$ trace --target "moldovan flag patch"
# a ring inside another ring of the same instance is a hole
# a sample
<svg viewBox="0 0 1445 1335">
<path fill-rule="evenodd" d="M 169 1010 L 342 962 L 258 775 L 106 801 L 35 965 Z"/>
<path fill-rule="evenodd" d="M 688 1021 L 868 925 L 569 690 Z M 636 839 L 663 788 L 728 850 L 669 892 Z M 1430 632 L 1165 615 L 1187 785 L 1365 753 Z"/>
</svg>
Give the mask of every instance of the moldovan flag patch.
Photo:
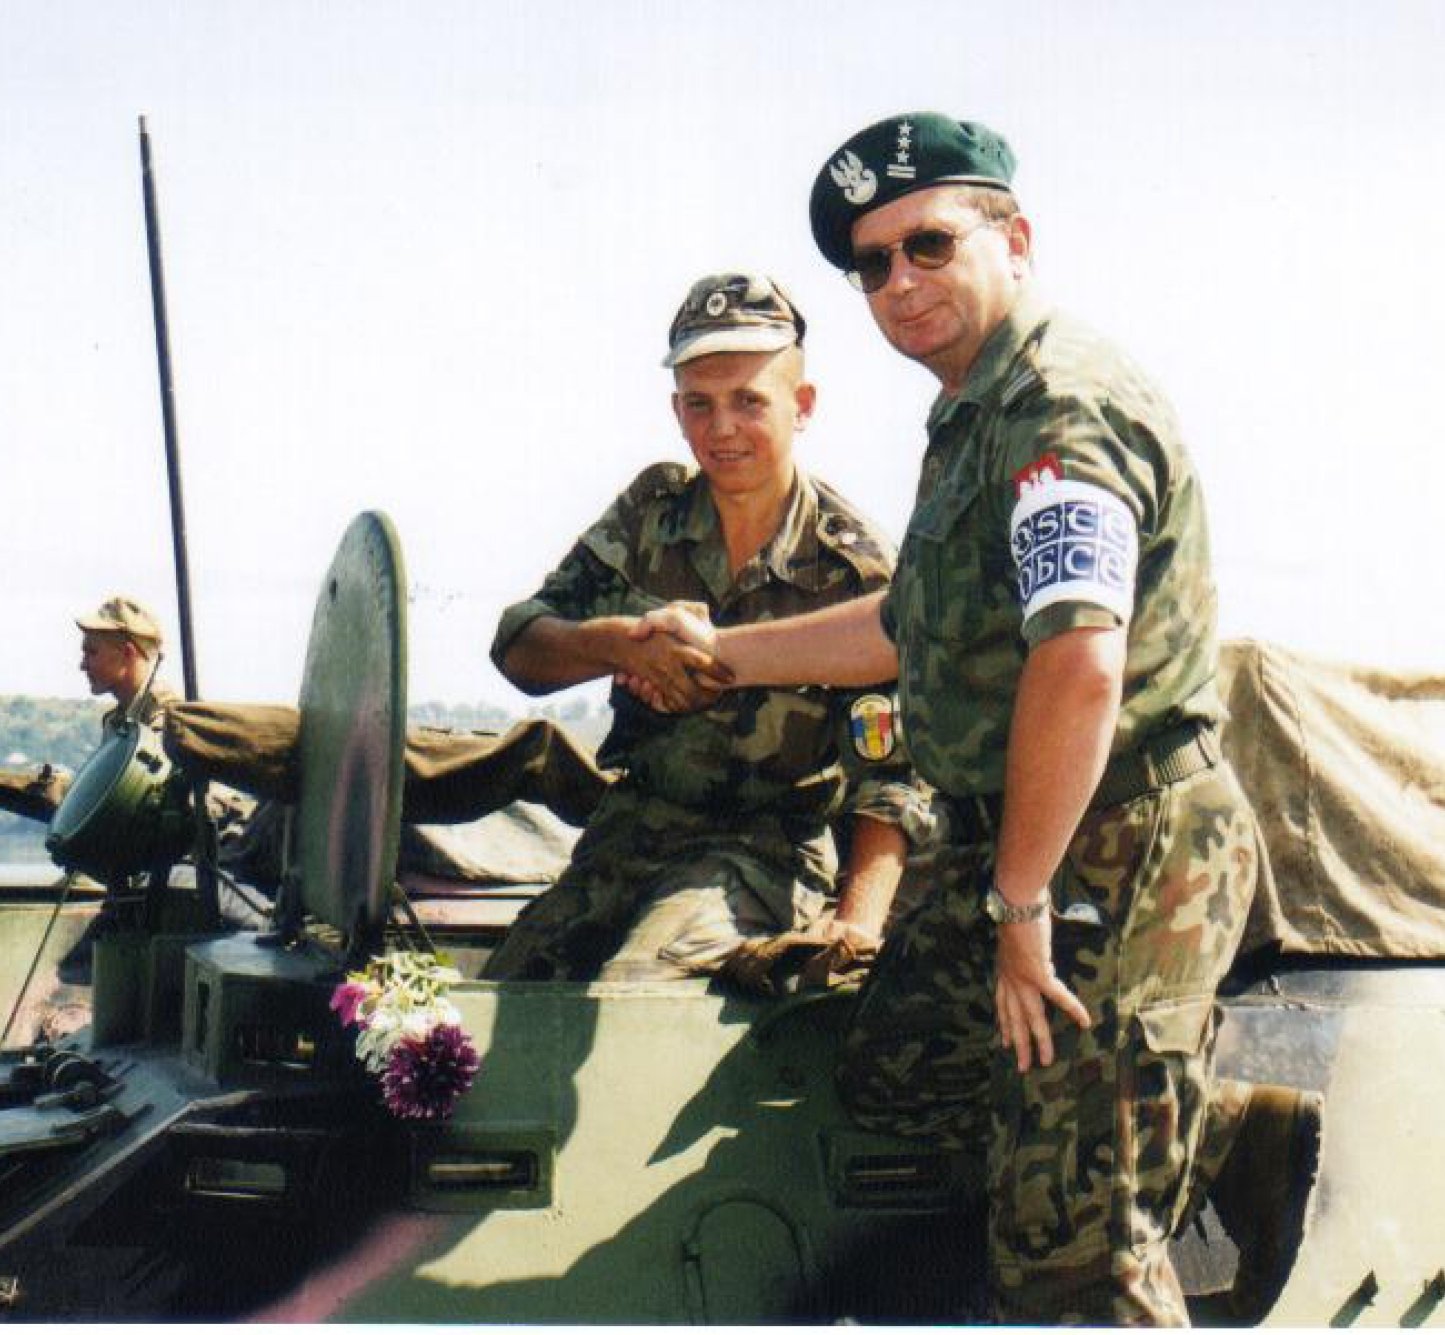
<svg viewBox="0 0 1445 1335">
<path fill-rule="evenodd" d="M 854 749 L 861 758 L 871 761 L 883 761 L 893 754 L 897 744 L 894 701 L 888 696 L 872 692 L 855 699 L 850 708 L 850 730 Z"/>
</svg>

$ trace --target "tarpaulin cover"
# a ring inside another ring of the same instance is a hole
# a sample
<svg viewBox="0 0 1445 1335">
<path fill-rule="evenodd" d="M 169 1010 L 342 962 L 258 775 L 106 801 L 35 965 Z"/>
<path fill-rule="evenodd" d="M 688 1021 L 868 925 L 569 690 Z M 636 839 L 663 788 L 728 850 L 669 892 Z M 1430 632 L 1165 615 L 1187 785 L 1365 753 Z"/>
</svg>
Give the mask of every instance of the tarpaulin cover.
<svg viewBox="0 0 1445 1335">
<path fill-rule="evenodd" d="M 1445 958 L 1445 675 L 1389 671 L 1320 661 L 1264 642 L 1236 641 L 1222 646 L 1221 689 L 1231 714 L 1223 732 L 1224 747 L 1257 814 L 1263 842 L 1262 874 L 1242 949 L 1275 946 L 1289 952 L 1369 958 Z M 552 880 L 565 863 L 573 835 L 544 811 L 511 803 L 538 803 L 574 826 L 584 823 L 608 782 L 582 746 L 549 721 L 528 719 L 502 735 L 409 729 L 405 757 L 403 866 L 442 876 L 493 882 Z M 187 772 L 281 802 L 295 801 L 297 711 L 289 706 L 188 703 L 172 705 L 165 723 L 167 751 Z M 45 820 L 63 795 L 67 775 L 34 767 L 0 772 L 0 807 Z M 506 807 L 506 814 L 462 828 Z"/>
<path fill-rule="evenodd" d="M 1445 957 L 1445 675 L 1388 671 L 1323 662 L 1264 643 L 1241 641 L 1224 645 L 1220 683 L 1231 714 L 1222 739 L 1259 820 L 1267 856 L 1242 949 L 1275 944 L 1289 952 L 1380 958 Z"/>
</svg>

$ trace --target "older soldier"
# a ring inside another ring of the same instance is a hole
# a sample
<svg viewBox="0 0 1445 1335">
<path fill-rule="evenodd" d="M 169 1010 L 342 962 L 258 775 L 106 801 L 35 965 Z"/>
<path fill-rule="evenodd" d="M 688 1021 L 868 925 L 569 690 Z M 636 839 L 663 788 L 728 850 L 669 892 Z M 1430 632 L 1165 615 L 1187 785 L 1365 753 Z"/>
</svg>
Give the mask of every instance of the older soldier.
<svg viewBox="0 0 1445 1335">
<path fill-rule="evenodd" d="M 624 691 L 614 690 L 615 721 L 598 761 L 623 772 L 590 821 L 565 876 L 522 915 L 487 969 L 492 978 L 651 979 L 703 974 L 750 960 L 750 947 L 790 931 L 822 975 L 875 946 L 903 865 L 906 821 L 922 814 L 892 726 L 892 684 L 859 692 L 752 689 L 717 698 L 706 674 L 707 659 L 663 636 L 641 641 L 631 634 L 641 615 L 672 600 L 690 600 L 722 623 L 755 621 L 828 606 L 886 586 L 892 551 L 876 529 L 830 488 L 795 466 L 791 441 L 812 414 L 816 390 L 804 377 L 804 319 L 777 284 L 757 274 L 722 274 L 696 282 L 673 321 L 665 365 L 674 372 L 673 409 L 699 471 L 666 462 L 645 469 L 586 533 L 533 597 L 505 611 L 491 654 L 508 679 L 534 693 L 616 673 L 646 679 L 667 705 L 694 713 L 655 713 Z M 828 822 L 848 814 L 848 866 L 833 908 L 836 863 Z M 741 975 L 767 987 L 752 960 Z"/>
<path fill-rule="evenodd" d="M 167 705 L 177 698 L 171 689 L 152 680 L 164 640 L 159 622 L 143 605 L 131 598 L 119 595 L 106 599 L 93 614 L 75 620 L 82 633 L 80 669 L 87 678 L 92 695 L 111 694 L 117 705 L 103 717 L 102 727 L 111 732 L 134 707 L 138 721 L 155 725 Z"/>
<path fill-rule="evenodd" d="M 1233 1298 L 1237 1316 L 1259 1318 L 1277 1298 L 1297 1247 L 1318 1149 L 1318 1096 L 1213 1080 L 1214 998 L 1242 932 L 1256 872 L 1254 820 L 1219 749 L 1214 592 L 1201 490 L 1165 399 L 1130 361 L 1089 329 L 1051 307 L 1029 280 L 1033 230 L 1010 189 L 1014 155 L 987 127 L 919 113 L 868 126 L 831 155 L 813 186 L 810 220 L 822 253 L 860 288 L 885 339 L 940 380 L 914 511 L 892 590 L 796 623 L 712 631 L 683 609 L 650 620 L 721 657 L 741 683 L 876 680 L 898 669 L 905 731 L 920 774 L 936 786 L 951 829 L 951 870 L 890 939 L 862 995 L 843 1070 L 843 1092 L 862 1121 L 888 1130 L 990 1149 L 991 1269 L 1001 1315 L 1010 1322 L 1186 1323 L 1188 1314 L 1165 1247 L 1207 1187 L 1242 1251 Z"/>
</svg>

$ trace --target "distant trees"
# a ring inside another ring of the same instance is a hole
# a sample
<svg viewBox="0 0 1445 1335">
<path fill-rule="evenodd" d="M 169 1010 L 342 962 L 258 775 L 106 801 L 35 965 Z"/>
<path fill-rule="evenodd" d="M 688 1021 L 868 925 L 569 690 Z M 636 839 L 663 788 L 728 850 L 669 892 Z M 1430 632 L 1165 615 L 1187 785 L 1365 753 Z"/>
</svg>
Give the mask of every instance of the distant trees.
<svg viewBox="0 0 1445 1335">
<path fill-rule="evenodd" d="M 23 769 L 46 762 L 76 770 L 90 754 L 100 738 L 100 720 L 105 708 L 94 701 L 0 694 L 0 768 Z M 0 812 L 0 862 L 31 862 L 45 859 L 42 839 L 45 828 L 34 821 L 9 812 Z"/>
<path fill-rule="evenodd" d="M 94 701 L 0 694 L 0 765 L 11 767 L 43 761 L 76 769 L 95 748 L 100 736 L 99 722 L 105 708 Z"/>
</svg>

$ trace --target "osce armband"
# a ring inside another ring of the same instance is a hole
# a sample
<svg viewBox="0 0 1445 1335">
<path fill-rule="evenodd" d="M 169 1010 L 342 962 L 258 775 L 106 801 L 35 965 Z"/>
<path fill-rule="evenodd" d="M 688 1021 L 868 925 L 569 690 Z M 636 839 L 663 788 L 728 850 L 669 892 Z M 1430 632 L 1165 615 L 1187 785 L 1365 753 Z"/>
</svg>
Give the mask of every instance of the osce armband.
<svg viewBox="0 0 1445 1335">
<path fill-rule="evenodd" d="M 1139 535 L 1133 514 L 1119 497 L 1096 484 L 1079 479 L 1053 479 L 1025 490 L 1013 509 L 1010 521 L 1011 549 L 1017 572 L 1019 598 L 1025 621 L 1056 602 L 1083 602 L 1106 608 L 1127 625 L 1133 610 Z"/>
</svg>

